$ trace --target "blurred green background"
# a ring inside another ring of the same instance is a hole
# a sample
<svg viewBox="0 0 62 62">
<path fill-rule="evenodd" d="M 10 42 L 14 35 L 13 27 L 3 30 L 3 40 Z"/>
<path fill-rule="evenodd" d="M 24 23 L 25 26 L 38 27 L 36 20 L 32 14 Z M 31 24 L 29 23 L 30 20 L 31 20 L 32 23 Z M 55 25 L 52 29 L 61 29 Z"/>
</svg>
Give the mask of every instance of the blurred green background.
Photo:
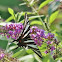
<svg viewBox="0 0 62 62">
<path fill-rule="evenodd" d="M 22 0 L 7 0 L 3 1 L 5 0 L 0 0 L 0 15 L 3 19 L 7 19 L 10 15 L 8 12 L 8 8 L 10 7 L 11 8 L 16 12 L 14 13 L 24 11 L 31 11 L 31 8 L 26 6 L 27 5 L 20 6 L 18 5 L 25 2 Z M 37 3 L 39 4 L 44 1 L 46 0 L 41 0 Z"/>
</svg>

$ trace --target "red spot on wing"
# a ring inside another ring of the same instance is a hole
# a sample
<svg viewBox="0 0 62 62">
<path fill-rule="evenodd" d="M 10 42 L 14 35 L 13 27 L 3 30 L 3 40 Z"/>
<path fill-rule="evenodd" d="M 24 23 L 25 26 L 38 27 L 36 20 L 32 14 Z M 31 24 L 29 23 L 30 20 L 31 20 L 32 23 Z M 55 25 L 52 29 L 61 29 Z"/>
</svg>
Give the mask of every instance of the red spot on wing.
<svg viewBox="0 0 62 62">
<path fill-rule="evenodd" d="M 21 40 L 18 41 L 21 43 Z"/>
</svg>

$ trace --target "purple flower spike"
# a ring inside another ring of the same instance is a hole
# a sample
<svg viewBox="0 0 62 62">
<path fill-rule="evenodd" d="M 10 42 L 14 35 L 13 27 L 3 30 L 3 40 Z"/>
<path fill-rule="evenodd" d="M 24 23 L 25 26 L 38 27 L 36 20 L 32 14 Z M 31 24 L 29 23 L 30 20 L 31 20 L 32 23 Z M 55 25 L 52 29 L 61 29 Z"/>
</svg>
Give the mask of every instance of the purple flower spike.
<svg viewBox="0 0 62 62">
<path fill-rule="evenodd" d="M 38 46 L 41 46 L 43 43 L 43 38 L 45 37 L 44 30 L 37 28 L 39 27 L 34 26 L 30 29 L 31 37 Z"/>
<path fill-rule="evenodd" d="M 22 23 L 11 23 L 11 24 L 6 24 L 5 26 L 1 27 L 2 28 L 2 31 L 5 31 L 3 33 L 0 33 L 0 34 L 5 34 L 7 36 L 7 38 L 10 38 L 11 37 L 12 39 L 16 39 L 16 36 L 18 38 L 19 34 L 21 33 L 22 30 L 23 30 L 23 24 Z M 5 32 L 5 33 L 4 33 Z"/>
</svg>

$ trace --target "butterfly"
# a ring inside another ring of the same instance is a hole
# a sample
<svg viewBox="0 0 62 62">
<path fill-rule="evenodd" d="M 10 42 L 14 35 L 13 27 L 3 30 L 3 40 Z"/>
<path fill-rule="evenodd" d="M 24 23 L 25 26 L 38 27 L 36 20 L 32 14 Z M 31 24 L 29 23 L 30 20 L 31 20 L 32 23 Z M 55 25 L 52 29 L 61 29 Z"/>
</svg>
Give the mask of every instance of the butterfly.
<svg viewBox="0 0 62 62">
<path fill-rule="evenodd" d="M 24 24 L 23 25 L 24 27 L 20 34 L 19 38 L 17 40 L 11 41 L 13 42 L 17 41 L 18 43 L 17 42 L 18 47 L 16 48 L 21 47 L 26 47 L 24 48 L 28 47 L 28 49 L 32 49 L 41 59 L 42 57 L 41 52 L 39 50 L 37 46 L 31 38 L 30 40 L 30 26 L 29 21 L 27 15 L 27 13 L 25 13 L 24 20 Z"/>
</svg>

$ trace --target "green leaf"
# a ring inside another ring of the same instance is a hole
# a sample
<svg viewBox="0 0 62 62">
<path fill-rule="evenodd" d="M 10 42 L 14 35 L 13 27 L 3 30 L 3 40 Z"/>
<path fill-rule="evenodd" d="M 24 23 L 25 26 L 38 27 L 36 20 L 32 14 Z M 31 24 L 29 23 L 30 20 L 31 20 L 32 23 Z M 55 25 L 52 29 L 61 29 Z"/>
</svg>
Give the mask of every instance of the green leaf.
<svg viewBox="0 0 62 62">
<path fill-rule="evenodd" d="M 29 17 L 29 21 L 35 19 L 36 18 L 43 17 L 45 15 L 42 15 L 38 16 L 33 16 Z M 23 23 L 24 23 L 24 19 L 20 22 Z"/>
<path fill-rule="evenodd" d="M 11 16 L 4 22 L 9 22 L 13 19 L 15 18 L 12 16 Z"/>
<path fill-rule="evenodd" d="M 56 11 L 50 16 L 49 20 L 49 24 L 51 24 L 56 18 L 59 12 L 59 11 L 60 10 Z"/>
<path fill-rule="evenodd" d="M 42 25 L 42 22 L 40 21 L 33 21 L 29 24 L 32 25 L 37 24 L 38 25 Z"/>
<path fill-rule="evenodd" d="M 7 19 L 6 22 L 9 22 L 14 19 L 15 21 L 15 17 L 18 13 L 17 14 L 16 13 L 14 17 L 14 14 Z M 18 20 L 19 22 L 20 17 L 25 15 L 26 12 L 20 12 L 19 15 Z M 27 14 L 33 14 L 31 12 L 27 12 Z"/>
<path fill-rule="evenodd" d="M 54 1 L 54 2 L 50 4 L 48 8 L 48 12 L 49 16 L 55 11 L 56 11 L 58 7 L 60 4 L 60 2 L 58 1 Z"/>
<path fill-rule="evenodd" d="M 44 2 L 40 4 L 39 9 L 41 9 L 42 8 L 50 2 L 54 0 L 48 0 L 44 1 Z"/>
<path fill-rule="evenodd" d="M 62 57 L 60 57 L 55 60 L 62 60 Z"/>
<path fill-rule="evenodd" d="M 48 62 L 49 58 L 49 54 L 48 54 L 45 56 L 44 57 L 42 60 L 42 62 Z"/>
<path fill-rule="evenodd" d="M 6 49 L 8 41 L 6 40 L 0 40 L 0 48 L 5 49 Z"/>
<path fill-rule="evenodd" d="M 26 53 L 27 52 L 23 49 L 19 51 L 12 55 L 14 56 L 11 57 L 21 57 L 25 55 Z"/>
<path fill-rule="evenodd" d="M 14 13 L 13 9 L 9 8 L 8 9 L 9 13 L 12 15 L 14 15 Z"/>
<path fill-rule="evenodd" d="M 8 22 L 12 20 L 13 18 L 15 21 L 15 15 L 13 9 L 9 8 L 8 9 L 9 12 L 12 16 L 7 19 L 6 22 Z"/>
<path fill-rule="evenodd" d="M 36 58 L 32 57 L 35 55 L 30 55 L 32 54 L 28 55 L 27 55 L 20 58 L 18 59 L 22 62 L 38 62 Z"/>
<path fill-rule="evenodd" d="M 29 20 L 36 19 L 34 18 L 44 17 L 44 15 L 41 15 L 37 16 L 33 16 L 29 17 Z"/>
<path fill-rule="evenodd" d="M 57 18 L 62 19 L 62 13 L 60 13 L 57 17 Z"/>
</svg>

